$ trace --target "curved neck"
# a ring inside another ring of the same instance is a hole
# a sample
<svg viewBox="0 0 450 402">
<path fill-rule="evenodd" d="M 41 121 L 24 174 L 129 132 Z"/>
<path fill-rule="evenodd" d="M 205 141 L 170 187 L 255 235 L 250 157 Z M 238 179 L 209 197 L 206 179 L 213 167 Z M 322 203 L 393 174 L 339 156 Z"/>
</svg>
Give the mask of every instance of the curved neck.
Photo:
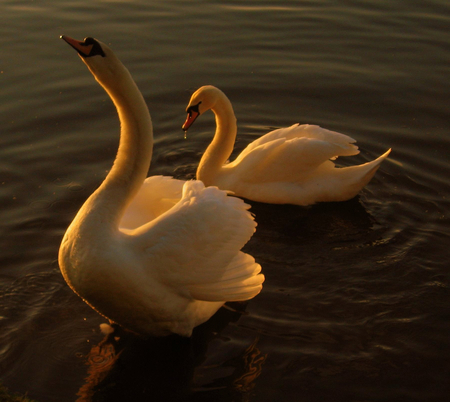
<svg viewBox="0 0 450 402">
<path fill-rule="evenodd" d="M 218 92 L 217 100 L 211 109 L 215 115 L 216 125 L 216 130 L 213 140 L 202 157 L 196 173 L 197 179 L 203 181 L 206 187 L 214 184 L 214 179 L 231 154 L 233 150 L 237 132 L 237 127 L 236 118 L 230 101 L 222 92 Z"/>
<path fill-rule="evenodd" d="M 108 222 L 116 229 L 126 207 L 138 191 L 148 172 L 152 155 L 153 139 L 153 130 L 149 112 L 141 93 L 126 68 L 122 66 L 122 70 L 113 83 L 105 83 L 98 80 L 109 95 L 117 109 L 121 126 L 119 147 L 114 164 L 106 178 L 100 186 L 91 196 L 80 211 L 85 221 L 88 216 L 85 212 L 89 212 L 89 218 L 94 223 L 100 219 L 103 225 Z"/>
</svg>

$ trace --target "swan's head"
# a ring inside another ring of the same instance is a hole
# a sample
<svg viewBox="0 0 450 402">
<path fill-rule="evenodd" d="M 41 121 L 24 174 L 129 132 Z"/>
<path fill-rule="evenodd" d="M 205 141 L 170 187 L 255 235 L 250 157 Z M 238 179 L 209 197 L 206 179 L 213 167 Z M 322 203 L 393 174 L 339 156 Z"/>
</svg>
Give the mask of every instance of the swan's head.
<svg viewBox="0 0 450 402">
<path fill-rule="evenodd" d="M 186 131 L 194 122 L 196 118 L 208 110 L 213 109 L 217 102 L 219 98 L 225 96 L 222 91 L 215 87 L 210 85 L 199 88 L 192 96 L 186 109 L 187 117 L 185 122 L 181 128 Z"/>
<path fill-rule="evenodd" d="M 62 39 L 77 51 L 80 57 L 98 81 L 103 82 L 115 80 L 118 72 L 124 69 L 123 65 L 108 46 L 100 41 L 91 37 L 88 37 L 81 41 L 76 40 L 62 34 L 61 39 Z"/>
</svg>

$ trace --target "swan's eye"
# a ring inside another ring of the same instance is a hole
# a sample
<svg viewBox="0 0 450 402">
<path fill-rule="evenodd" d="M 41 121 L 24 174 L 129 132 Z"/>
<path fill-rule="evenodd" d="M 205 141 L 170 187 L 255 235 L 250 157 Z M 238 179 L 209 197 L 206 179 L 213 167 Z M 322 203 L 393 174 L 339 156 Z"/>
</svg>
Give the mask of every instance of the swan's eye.
<svg viewBox="0 0 450 402">
<path fill-rule="evenodd" d="M 103 57 L 107 57 L 106 56 L 101 46 L 95 39 L 91 37 L 87 37 L 81 45 L 86 47 L 87 52 L 83 54 L 79 53 L 84 57 L 90 57 L 94 56 L 99 55 Z"/>
<path fill-rule="evenodd" d="M 197 116 L 198 115 L 200 114 L 199 110 L 199 106 L 202 102 L 201 101 L 197 104 L 189 107 L 186 111 L 191 117 L 194 112 Z"/>
</svg>

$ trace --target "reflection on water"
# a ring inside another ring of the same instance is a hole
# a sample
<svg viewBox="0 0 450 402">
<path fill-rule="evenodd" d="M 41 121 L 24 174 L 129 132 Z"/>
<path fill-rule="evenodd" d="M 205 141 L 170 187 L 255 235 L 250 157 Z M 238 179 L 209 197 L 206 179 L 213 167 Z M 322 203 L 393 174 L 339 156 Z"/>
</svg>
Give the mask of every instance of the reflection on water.
<svg viewBox="0 0 450 402">
<path fill-rule="evenodd" d="M 262 369 L 264 363 L 267 357 L 267 354 L 262 354 L 260 350 L 257 347 L 258 338 L 246 349 L 243 357 L 243 361 L 244 365 L 243 372 L 238 378 L 233 381 L 233 385 L 236 390 L 240 393 L 249 396 L 241 400 L 245 401 L 250 401 L 250 396 L 249 394 L 255 386 L 255 380 L 260 376 Z"/>
<path fill-rule="evenodd" d="M 450 181 L 449 144 L 450 2 L 441 0 L 410 2 L 370 0 L 340 3 L 321 0 L 313 2 L 204 2 L 200 5 L 182 1 L 104 1 L 95 3 L 42 1 L 37 5 L 9 0 L 2 2 L 0 77 L 1 132 L 0 144 L 0 379 L 9 389 L 40 401 L 106 400 L 271 401 L 443 401 L 448 397 L 449 305 L 449 237 Z M 213 117 L 206 114 L 186 140 L 180 127 L 185 117 L 185 107 L 193 90 L 208 83 L 223 88 L 232 101 L 240 128 L 232 160 L 250 142 L 272 129 L 298 123 L 316 124 L 355 137 L 362 153 L 336 162 L 354 166 L 371 160 L 391 146 L 393 151 L 367 187 L 353 200 L 304 208 L 251 203 L 259 227 L 245 250 L 262 265 L 266 279 L 262 293 L 246 304 L 233 306 L 239 313 L 224 309 L 196 330 L 192 339 L 143 340 L 123 333 L 104 339 L 98 325 L 104 321 L 67 288 L 57 266 L 58 243 L 75 213 L 104 178 L 113 161 L 118 141 L 118 121 L 113 105 L 82 64 L 58 39 L 62 33 L 79 38 L 92 35 L 109 44 L 130 70 L 147 100 L 155 128 L 155 146 L 150 174 L 161 174 L 190 179 L 214 131 Z"/>
<path fill-rule="evenodd" d="M 211 366 L 203 364 L 206 358 L 208 345 L 218 338 L 218 333 L 231 322 L 238 320 L 245 307 L 245 303 L 230 303 L 234 308 L 224 308 L 209 322 L 197 328 L 192 338 L 172 337 L 143 339 L 123 330 L 118 327 L 92 348 L 86 356 L 87 372 L 85 383 L 78 391 L 78 402 L 106 400 L 111 401 L 139 400 L 145 396 L 152 400 L 178 401 L 187 400 L 194 391 L 208 396 L 209 400 L 216 400 L 217 395 L 230 392 L 239 396 L 238 400 L 246 401 L 250 399 L 250 392 L 255 386 L 255 381 L 261 373 L 266 356 L 257 347 L 258 339 L 256 339 L 246 348 L 224 361 L 220 366 L 232 369 L 223 377 L 216 378 L 216 370 L 222 371 L 218 365 Z M 232 383 L 232 388 L 228 390 L 228 383 Z M 210 378 L 207 384 L 205 378 Z"/>
<path fill-rule="evenodd" d="M 77 394 L 79 396 L 78 401 L 90 401 L 94 395 L 97 386 L 103 381 L 104 381 L 108 373 L 113 367 L 121 352 L 116 350 L 115 344 L 120 338 L 115 339 L 108 336 L 97 345 L 93 346 L 86 359 L 89 367 L 88 370 L 88 376 L 86 379 L 86 383 L 82 386 Z"/>
</svg>

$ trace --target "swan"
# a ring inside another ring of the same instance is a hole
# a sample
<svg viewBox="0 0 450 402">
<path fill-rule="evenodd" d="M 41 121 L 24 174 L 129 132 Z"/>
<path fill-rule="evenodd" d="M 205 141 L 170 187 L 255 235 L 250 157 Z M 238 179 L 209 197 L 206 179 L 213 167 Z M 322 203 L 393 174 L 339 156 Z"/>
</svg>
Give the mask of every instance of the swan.
<svg viewBox="0 0 450 402">
<path fill-rule="evenodd" d="M 114 164 L 106 178 L 80 209 L 63 237 L 58 258 L 62 275 L 72 290 L 101 315 L 131 331 L 146 336 L 163 336 L 171 334 L 190 336 L 194 327 L 206 321 L 227 301 L 238 301 L 251 299 L 261 291 L 264 278 L 260 266 L 253 257 L 240 251 L 255 231 L 256 224 L 245 203 L 241 200 L 213 187 L 206 188 L 201 181 L 183 181 L 161 176 L 146 178 L 152 156 L 153 134 L 149 111 L 140 92 L 128 71 L 107 45 L 93 38 L 80 41 L 62 35 L 64 40 L 76 50 L 95 78 L 111 98 L 117 109 L 121 126 L 119 147 Z"/>
<path fill-rule="evenodd" d="M 186 109 L 187 117 L 182 129 L 186 132 L 198 116 L 211 109 L 215 115 L 216 127 L 214 138 L 201 159 L 196 174 L 197 179 L 203 181 L 206 186 L 214 185 L 221 189 L 230 191 L 235 195 L 253 201 L 277 204 L 292 204 L 305 206 L 320 202 L 344 201 L 353 198 L 371 179 L 382 162 L 390 153 L 390 149 L 378 158 L 362 165 L 340 168 L 336 168 L 332 161 L 341 156 L 355 155 L 359 153 L 358 147 L 354 144 L 355 140 L 345 135 L 325 129 L 315 125 L 303 125 L 297 124 L 272 131 L 249 144 L 237 157 L 234 161 L 226 163 L 233 149 L 237 131 L 236 118 L 230 101 L 221 90 L 208 84 L 200 88 L 193 94 Z"/>
</svg>

